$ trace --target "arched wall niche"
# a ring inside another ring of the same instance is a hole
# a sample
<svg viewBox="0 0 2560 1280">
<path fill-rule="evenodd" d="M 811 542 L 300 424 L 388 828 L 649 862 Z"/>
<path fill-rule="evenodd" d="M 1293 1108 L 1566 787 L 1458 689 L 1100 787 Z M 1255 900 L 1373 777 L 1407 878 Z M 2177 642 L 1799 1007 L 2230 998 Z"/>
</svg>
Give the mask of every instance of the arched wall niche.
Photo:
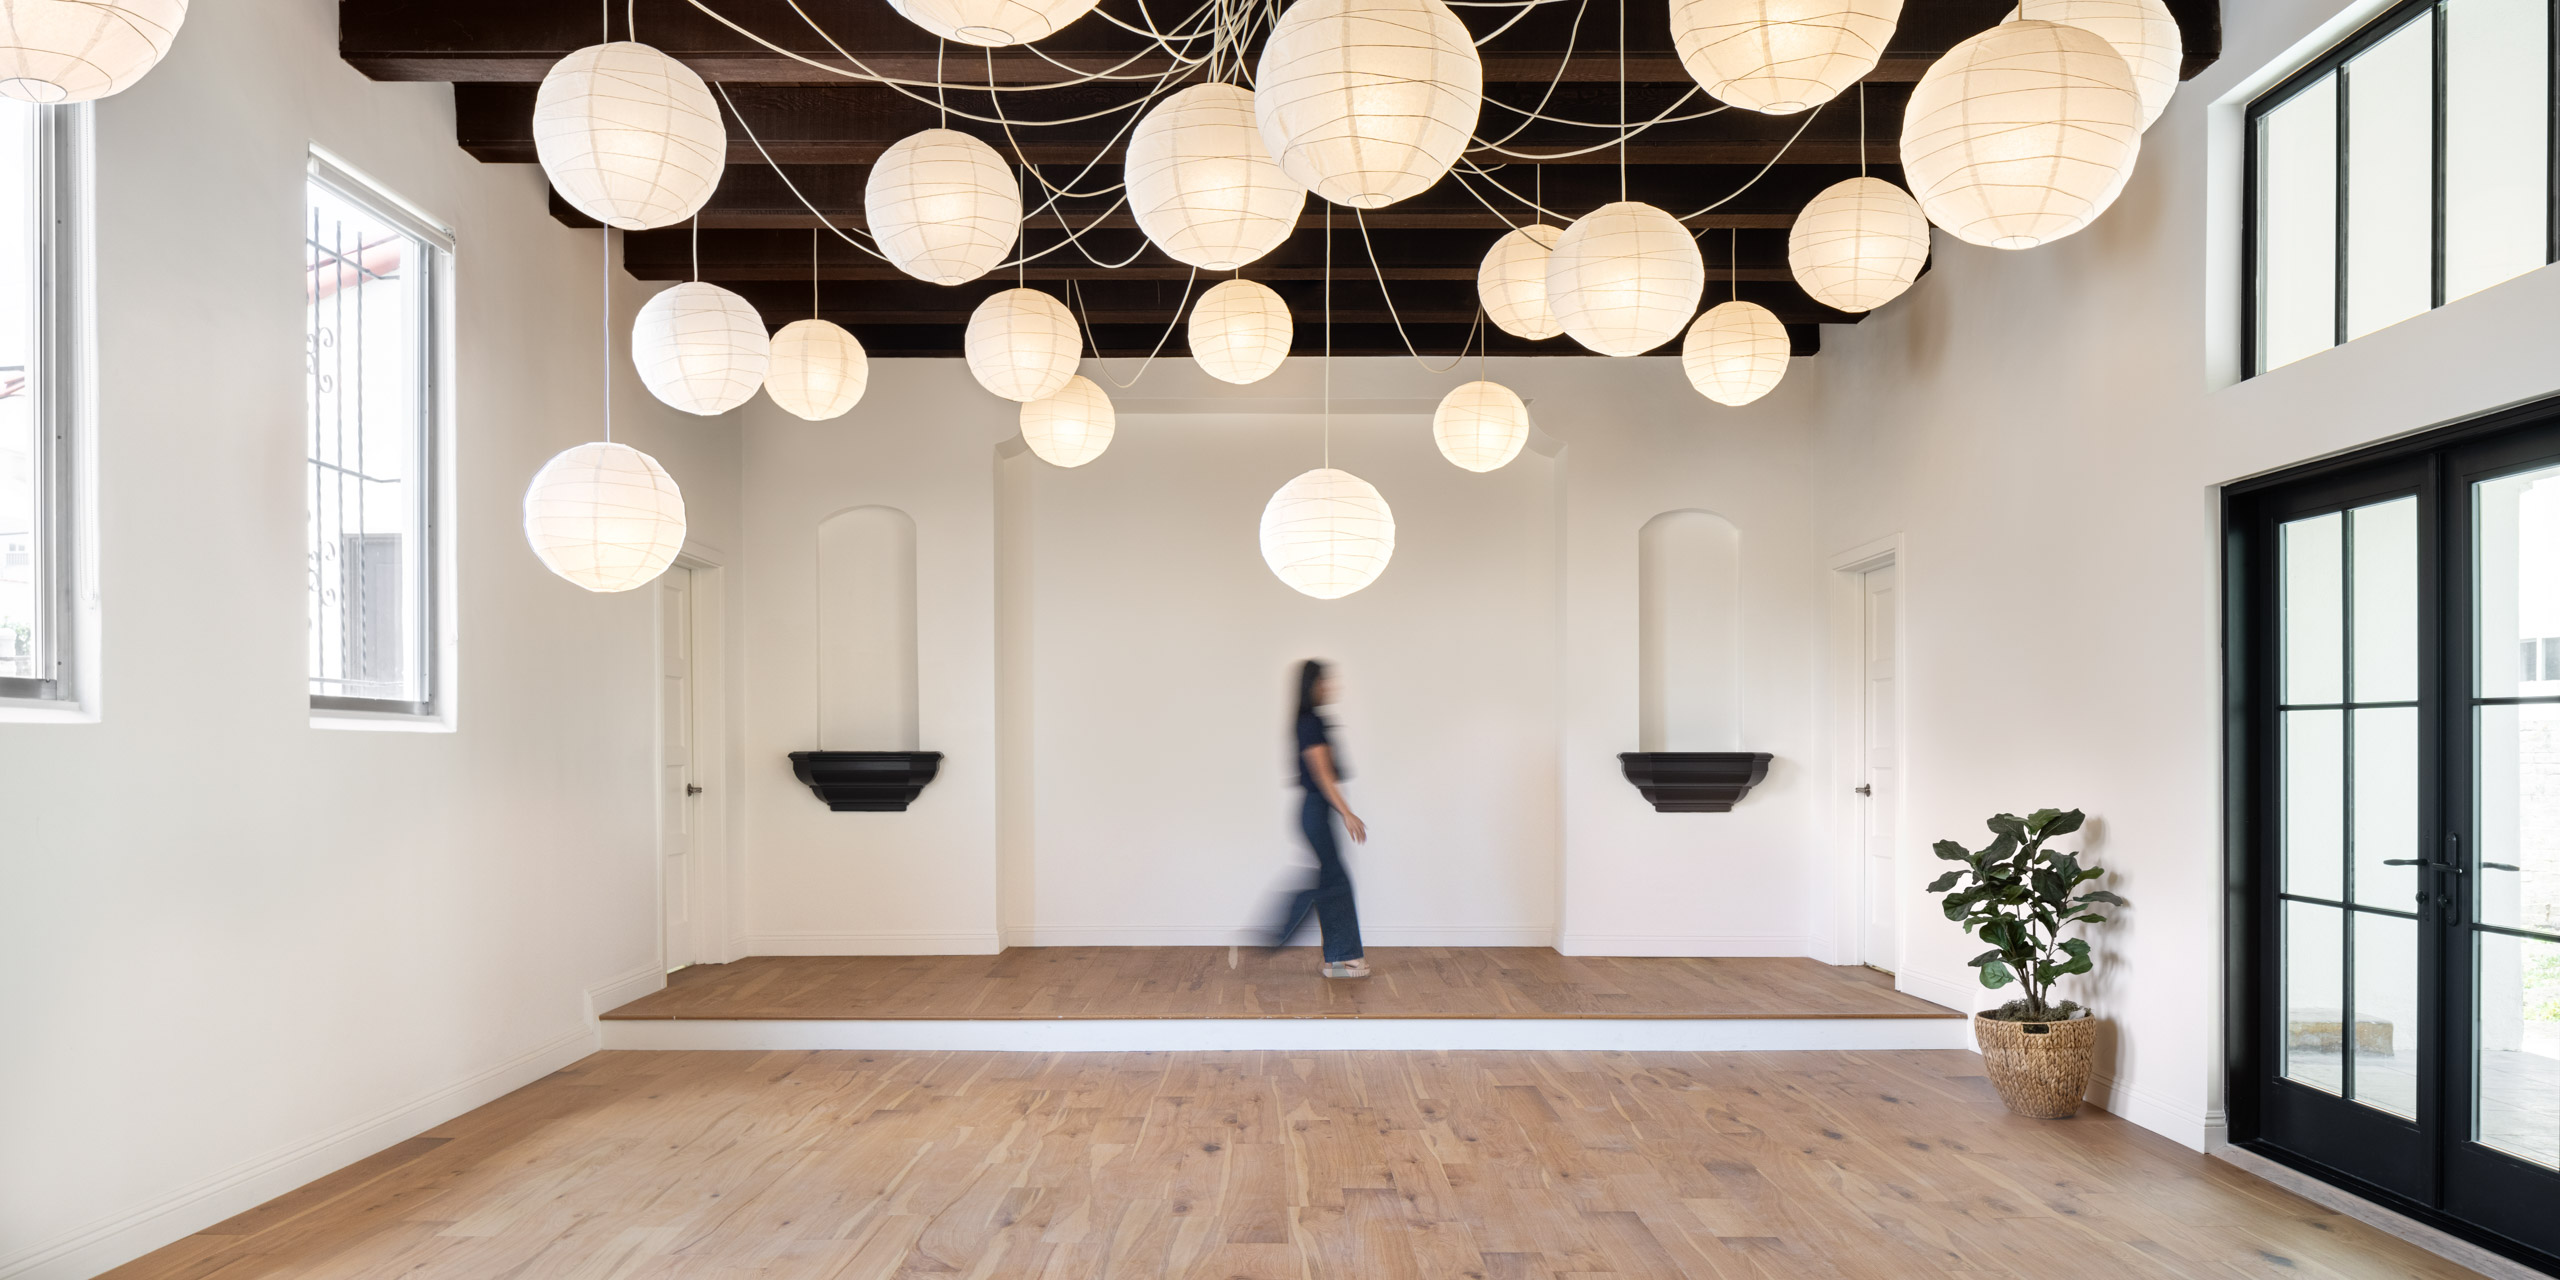
<svg viewBox="0 0 2560 1280">
<path fill-rule="evenodd" d="M 821 751 L 913 751 L 919 748 L 915 521 L 905 511 L 872 504 L 835 512 L 818 523 L 817 730 Z"/>
<path fill-rule="evenodd" d="M 1741 747 L 1740 532 L 1732 522 L 1710 511 L 1687 509 L 1660 513 L 1641 527 L 1638 537 L 1639 750 L 1647 752 L 1739 751 Z"/>
</svg>

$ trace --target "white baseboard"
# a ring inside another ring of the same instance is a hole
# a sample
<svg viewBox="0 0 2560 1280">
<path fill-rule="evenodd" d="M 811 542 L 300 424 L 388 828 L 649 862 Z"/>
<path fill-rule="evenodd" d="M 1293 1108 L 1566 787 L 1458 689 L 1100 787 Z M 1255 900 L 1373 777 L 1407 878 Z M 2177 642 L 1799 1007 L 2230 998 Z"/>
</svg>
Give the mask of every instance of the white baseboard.
<svg viewBox="0 0 2560 1280">
<path fill-rule="evenodd" d="M 1265 941 L 1264 925 L 1194 926 L 1082 926 L 1036 925 L 1005 930 L 1005 945 L 1030 947 L 1259 946 Z M 1479 926 L 1375 925 L 1364 922 L 1360 928 L 1365 945 L 1381 947 L 1546 947 L 1554 944 L 1555 932 L 1551 925 L 1535 924 Z M 1298 941 L 1311 946 L 1316 937 L 1311 927 Z"/>
<path fill-rule="evenodd" d="M 2415 1220 L 2252 1151 L 2221 1144 L 2208 1153 L 2314 1203 L 2357 1220 L 2493 1280 L 2553 1280 L 2547 1274 Z"/>
<path fill-rule="evenodd" d="M 2202 1153 L 2223 1145 L 2227 1128 L 2224 1112 L 2197 1107 L 2123 1081 L 2102 1070 L 2092 1074 L 2087 1100 L 2112 1114 Z"/>
<path fill-rule="evenodd" d="M 766 933 L 739 937 L 731 950 L 739 956 L 922 955 L 994 954 L 1004 949 L 1000 937 L 994 932 L 886 932 L 878 933 Z"/>
<path fill-rule="evenodd" d="M 627 1020 L 602 1023 L 603 1045 L 607 1049 L 773 1051 L 826 1050 L 1026 1052 L 1573 1050 L 1695 1052 L 1799 1050 L 1890 1050 L 1963 1048 L 1967 1025 L 1948 1018 L 1856 1019 L 1553 1019 L 1240 1018 L 1236 1019 L 850 1020 Z"/>
<path fill-rule="evenodd" d="M 1807 939 L 1800 935 L 1662 935 L 1575 933 L 1561 934 L 1554 945 L 1560 953 L 1573 956 L 1621 957 L 1806 957 L 1812 953 Z"/>
<path fill-rule="evenodd" d="M 1895 975 L 1895 990 L 1970 1015 L 1980 1007 L 1978 1002 L 1983 990 L 1976 984 L 1956 983 L 1931 975 L 1906 969 Z"/>
<path fill-rule="evenodd" d="M 83 1280 L 212 1225 L 441 1124 L 580 1060 L 596 1048 L 596 1032 L 583 1023 L 516 1057 L 398 1106 L 220 1171 L 142 1207 L 78 1228 L 0 1260 L 0 1280 Z"/>
<path fill-rule="evenodd" d="M 666 986 L 666 974 L 658 964 L 651 963 L 592 987 L 585 992 L 585 1021 L 591 1028 L 599 1022 L 599 1015 L 662 989 Z"/>
</svg>

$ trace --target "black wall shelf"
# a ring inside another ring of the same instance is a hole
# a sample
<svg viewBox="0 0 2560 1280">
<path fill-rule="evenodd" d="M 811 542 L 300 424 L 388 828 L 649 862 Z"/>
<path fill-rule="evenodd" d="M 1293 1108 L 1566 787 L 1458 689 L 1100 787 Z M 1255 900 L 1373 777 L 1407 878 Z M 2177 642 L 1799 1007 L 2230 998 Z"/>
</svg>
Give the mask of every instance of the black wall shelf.
<svg viewBox="0 0 2560 1280">
<path fill-rule="evenodd" d="M 835 812 L 904 812 L 938 773 L 942 752 L 808 751 L 788 754 L 796 777 Z"/>
<path fill-rule="evenodd" d="M 1631 752 L 1618 755 L 1624 775 L 1659 812 L 1728 812 L 1765 777 L 1773 754 L 1749 752 Z"/>
</svg>

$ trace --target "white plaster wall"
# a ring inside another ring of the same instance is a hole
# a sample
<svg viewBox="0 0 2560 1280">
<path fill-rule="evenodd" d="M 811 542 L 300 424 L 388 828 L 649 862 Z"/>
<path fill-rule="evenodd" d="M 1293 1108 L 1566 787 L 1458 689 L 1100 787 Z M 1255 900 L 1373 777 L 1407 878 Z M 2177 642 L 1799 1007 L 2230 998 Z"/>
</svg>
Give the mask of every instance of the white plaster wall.
<svg viewBox="0 0 2560 1280">
<path fill-rule="evenodd" d="M 0 727 L 0 1162 L 0 1276 L 82 1277 L 302 1183 L 583 1055 L 588 992 L 648 986 L 657 972 L 651 593 L 596 597 L 551 576 L 523 544 L 518 500 L 542 460 L 597 430 L 598 244 L 549 219 L 537 170 L 479 165 L 455 147 L 448 89 L 368 83 L 335 58 L 335 6 L 323 0 L 234 0 L 195 7 L 171 57 L 136 88 L 96 108 L 102 720 Z M 458 719 L 453 733 L 345 732 L 311 727 L 305 687 L 301 190 L 305 151 L 315 141 L 451 223 L 458 232 Z M 655 408 L 625 366 L 616 393 L 622 438 L 658 456 L 685 488 L 697 540 L 735 544 L 733 429 Z M 625 279 L 619 328 L 643 294 Z"/>
<path fill-rule="evenodd" d="M 1943 1002 L 1995 1004 L 1962 963 L 1974 949 L 1918 890 L 1938 869 L 1926 850 L 1935 837 L 1980 842 L 1986 815 L 2050 805 L 2090 811 L 2089 849 L 2134 905 L 2100 935 L 2101 970 L 2082 990 L 2111 1021 L 2101 1052 L 2101 1097 L 2120 1113 L 2195 1146 L 2221 1133 L 2222 860 L 2217 487 L 2220 483 L 2560 390 L 2560 273 L 2547 268 L 2332 351 L 2235 385 L 2239 104 L 2218 101 L 2339 15 L 2335 0 L 2269 0 L 2226 6 L 2223 60 L 2189 84 L 2146 137 L 2139 171 L 2116 207 L 2079 236 L 2025 254 L 1973 248 L 1939 234 L 1932 274 L 1865 324 L 1827 332 L 1820 393 L 1821 549 L 1826 555 L 1902 533 L 1908 798 L 1903 828 L 1905 987 Z"/>
<path fill-rule="evenodd" d="M 1589 953 L 1828 954 L 1807 770 L 1815 753 L 1821 577 L 1812 539 L 1808 362 L 1763 406 L 1726 411 L 1695 395 L 1673 359 L 1496 361 L 1487 372 L 1530 398 L 1540 435 L 1511 468 L 1474 476 L 1439 459 L 1424 415 L 1468 370 L 1432 375 L 1408 359 L 1336 361 L 1335 462 L 1379 484 L 1399 520 L 1398 558 L 1373 587 L 1335 603 L 1297 597 L 1260 563 L 1254 528 L 1271 490 L 1320 459 L 1322 367 L 1305 359 L 1244 390 L 1214 382 L 1176 355 L 1113 394 L 1125 411 L 1112 450 L 1085 468 L 1061 471 L 1019 454 L 1012 405 L 978 390 L 959 361 L 878 361 L 865 403 L 835 424 L 800 424 L 759 403 L 746 411 L 750 825 L 745 953 L 962 952 L 1015 942 L 1141 945 L 1232 940 L 1297 856 L 1285 739 L 1289 662 L 1315 655 L 1342 663 L 1353 802 L 1378 832 L 1353 858 L 1368 930 L 1380 944 L 1550 942 Z M 947 753 L 942 776 L 905 815 L 830 814 L 789 775 L 783 756 L 811 745 L 815 522 L 870 502 L 904 509 L 918 521 L 923 748 Z M 1620 776 L 1616 753 L 1637 749 L 1637 529 L 1660 511 L 1714 510 L 1742 531 L 1743 746 L 1778 754 L 1769 780 L 1732 815 L 1657 815 Z"/>
</svg>

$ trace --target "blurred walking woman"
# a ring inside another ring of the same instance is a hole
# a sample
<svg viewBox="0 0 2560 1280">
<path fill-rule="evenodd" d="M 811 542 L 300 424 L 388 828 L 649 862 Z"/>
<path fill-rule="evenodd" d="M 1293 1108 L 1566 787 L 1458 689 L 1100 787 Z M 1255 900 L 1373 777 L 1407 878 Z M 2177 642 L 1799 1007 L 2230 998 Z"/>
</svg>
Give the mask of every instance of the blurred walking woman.
<svg viewBox="0 0 2560 1280">
<path fill-rule="evenodd" d="M 1346 774 L 1319 709 L 1333 700 L 1331 682 L 1324 663 L 1310 658 L 1300 666 L 1294 730 L 1300 784 L 1302 788 L 1301 830 L 1319 864 L 1315 884 L 1292 895 L 1270 945 L 1275 948 L 1287 946 L 1313 911 L 1322 935 L 1323 975 L 1328 978 L 1361 978 L 1370 975 L 1360 937 L 1352 886 L 1336 841 L 1333 822 L 1336 812 L 1353 841 L 1365 843 L 1365 823 L 1349 809 L 1339 786 Z"/>
</svg>

